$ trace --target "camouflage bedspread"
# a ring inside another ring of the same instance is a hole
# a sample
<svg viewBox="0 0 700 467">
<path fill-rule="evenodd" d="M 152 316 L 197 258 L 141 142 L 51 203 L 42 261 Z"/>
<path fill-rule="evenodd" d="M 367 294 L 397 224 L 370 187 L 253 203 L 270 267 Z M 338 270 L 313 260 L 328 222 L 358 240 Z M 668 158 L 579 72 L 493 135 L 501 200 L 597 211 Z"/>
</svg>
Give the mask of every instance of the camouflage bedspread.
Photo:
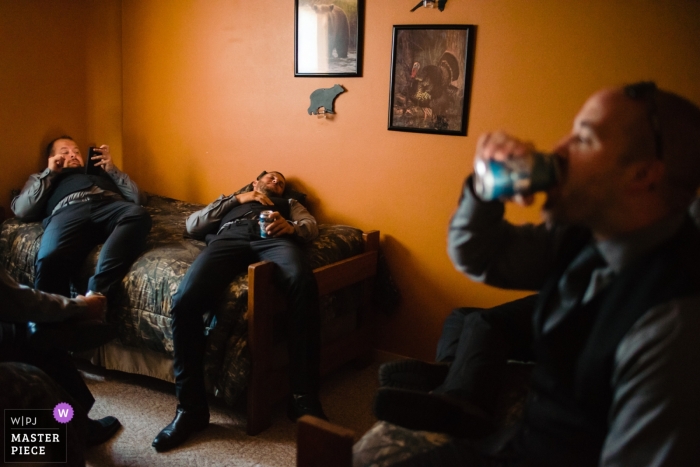
<svg viewBox="0 0 700 467">
<path fill-rule="evenodd" d="M 146 206 L 153 219 L 153 226 L 147 240 L 147 248 L 135 262 L 122 283 L 122 289 L 114 299 L 108 313 L 108 321 L 116 323 L 120 327 L 119 340 L 123 346 L 145 348 L 172 357 L 173 346 L 169 313 L 172 299 L 187 269 L 204 246 L 203 242 L 185 237 L 185 221 L 188 215 L 204 206 L 159 196 L 151 195 Z M 233 282 L 220 306 L 207 317 L 208 345 L 205 361 L 205 369 L 208 387 L 232 405 L 245 388 L 250 365 L 247 347 L 247 324 L 244 318 L 247 307 L 248 274 L 241 274 Z M 40 222 L 22 222 L 16 219 L 8 219 L 2 225 L 0 233 L 0 261 L 13 278 L 23 284 L 32 285 L 34 278 L 34 262 L 43 232 Z M 303 247 L 310 264 L 314 269 L 363 252 L 362 230 L 342 225 L 321 225 L 318 239 Z M 335 316 L 355 310 L 359 294 L 343 291 L 322 299 L 322 321 L 327 324 Z M 81 273 L 74 286 L 74 290 L 85 291 L 89 277 L 94 269 L 100 245 L 88 257 Z"/>
</svg>

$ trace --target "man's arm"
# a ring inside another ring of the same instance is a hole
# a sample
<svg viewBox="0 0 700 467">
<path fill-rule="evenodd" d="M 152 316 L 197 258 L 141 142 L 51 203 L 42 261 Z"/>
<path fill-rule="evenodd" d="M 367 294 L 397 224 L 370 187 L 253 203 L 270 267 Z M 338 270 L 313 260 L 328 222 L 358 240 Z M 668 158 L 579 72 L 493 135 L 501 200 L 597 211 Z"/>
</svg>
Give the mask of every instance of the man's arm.
<svg viewBox="0 0 700 467">
<path fill-rule="evenodd" d="M 649 311 L 637 321 L 621 342 L 616 353 L 613 377 L 611 382 L 614 392 L 609 418 L 609 429 L 601 456 L 601 466 L 610 467 L 639 465 L 650 466 L 683 466 L 698 465 L 697 435 L 700 431 L 700 379 L 697 372 L 700 367 L 700 354 L 697 347 L 697 340 L 700 333 L 700 297 L 696 296 L 661 305 Z"/>
<path fill-rule="evenodd" d="M 4 269 L 0 269 L 0 301 L 3 305 L 0 309 L 0 320 L 13 323 L 33 321 L 39 323 L 45 323 L 60 322 L 68 319 L 85 317 L 90 311 L 86 300 L 82 298 L 70 299 L 59 295 L 46 293 L 16 283 L 7 273 Z"/>
<path fill-rule="evenodd" d="M 113 162 L 109 145 L 104 144 L 98 147 L 99 153 L 93 159 L 95 162 L 95 167 L 101 167 L 113 180 L 126 200 L 130 201 L 138 205 L 144 205 L 146 202 L 145 195 L 139 189 L 135 182 L 133 182 L 127 174 L 119 169 Z M 84 162 L 87 166 L 88 161 Z"/>
<path fill-rule="evenodd" d="M 43 218 L 45 206 L 53 179 L 58 174 L 47 168 L 40 173 L 31 175 L 18 196 L 13 199 L 11 204 L 11 208 L 16 217 L 23 220 L 33 220 Z"/>
<path fill-rule="evenodd" d="M 316 219 L 308 211 L 302 204 L 295 200 L 290 199 L 290 209 L 291 209 L 289 222 L 294 228 L 294 234 L 305 242 L 308 242 L 318 237 L 318 227 Z"/>
<path fill-rule="evenodd" d="M 240 204 L 236 196 L 232 194 L 227 196 L 222 194 L 214 201 L 204 208 L 191 214 L 186 221 L 186 228 L 188 233 L 195 238 L 203 238 L 208 234 L 214 232 L 219 226 L 221 221 L 227 212 L 234 207 Z"/>
<path fill-rule="evenodd" d="M 471 175 L 465 182 L 458 207 L 450 223 L 448 235 L 448 254 L 456 268 L 474 280 L 502 288 L 526 290 L 539 290 L 552 266 L 556 249 L 561 235 L 561 228 L 549 228 L 543 224 L 537 225 L 528 224 L 517 226 L 508 223 L 504 218 L 504 205 L 501 201 L 482 202 L 473 192 Z"/>
<path fill-rule="evenodd" d="M 146 201 L 143 193 L 139 189 L 135 182 L 133 182 L 127 174 L 123 172 L 114 165 L 112 165 L 109 169 L 105 169 L 106 173 L 110 176 L 117 186 L 125 199 L 139 205 L 143 205 Z"/>
</svg>

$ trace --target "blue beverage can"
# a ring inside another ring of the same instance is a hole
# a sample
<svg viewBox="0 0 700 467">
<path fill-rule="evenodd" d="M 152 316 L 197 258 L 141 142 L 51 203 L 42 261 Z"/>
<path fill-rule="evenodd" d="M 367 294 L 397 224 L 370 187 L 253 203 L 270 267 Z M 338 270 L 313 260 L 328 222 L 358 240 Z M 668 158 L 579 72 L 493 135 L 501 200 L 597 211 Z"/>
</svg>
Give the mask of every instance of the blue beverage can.
<svg viewBox="0 0 700 467">
<path fill-rule="evenodd" d="M 533 153 L 527 156 L 514 158 L 504 161 L 486 160 L 476 157 L 474 165 L 474 192 L 484 201 L 509 198 L 515 195 L 527 195 L 541 191 L 545 191 L 557 184 L 560 177 L 559 157 L 553 154 Z"/>
<path fill-rule="evenodd" d="M 261 212 L 259 216 L 259 222 L 260 234 L 261 238 L 267 238 L 268 236 L 266 231 L 266 227 L 273 222 L 270 217 L 274 211 L 269 210 Z"/>
</svg>

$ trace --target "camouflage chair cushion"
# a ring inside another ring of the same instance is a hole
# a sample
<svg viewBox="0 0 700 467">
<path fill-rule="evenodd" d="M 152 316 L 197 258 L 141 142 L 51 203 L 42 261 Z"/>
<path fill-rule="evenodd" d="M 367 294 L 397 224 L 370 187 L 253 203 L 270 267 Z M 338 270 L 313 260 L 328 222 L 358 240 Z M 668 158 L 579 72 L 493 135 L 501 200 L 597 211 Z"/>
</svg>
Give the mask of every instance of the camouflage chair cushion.
<svg viewBox="0 0 700 467">
<path fill-rule="evenodd" d="M 353 445 L 353 467 L 386 467 L 404 461 L 409 458 L 429 451 L 450 442 L 453 438 L 446 434 L 412 430 L 383 421 L 379 421 Z M 505 383 L 501 389 L 498 399 L 495 416 L 501 428 L 510 428 L 521 418 L 533 365 L 529 363 L 515 362 L 510 362 L 505 369 L 504 378 Z"/>
<path fill-rule="evenodd" d="M 172 299 L 188 268 L 205 245 L 204 242 L 185 237 L 185 220 L 193 212 L 205 206 L 150 194 L 146 208 L 153 219 L 153 227 L 147 238 L 147 247 L 134 263 L 122 282 L 122 288 L 115 296 L 108 312 L 108 320 L 117 324 L 120 330 L 118 339 L 123 346 L 145 348 L 172 357 L 173 350 L 170 311 Z M 208 388 L 232 405 L 245 388 L 250 365 L 247 347 L 247 274 L 242 274 L 235 278 L 217 309 L 211 311 L 206 318 L 208 333 L 208 344 L 205 359 L 205 372 Z M 16 219 L 9 219 L 3 223 L 0 233 L 0 260 L 10 275 L 21 284 L 32 285 L 34 278 L 34 264 L 43 232 L 40 222 L 23 222 Z M 312 269 L 363 253 L 362 231 L 349 226 L 321 224 L 319 238 L 302 247 Z M 322 323 L 328 324 L 337 318 L 352 315 L 359 304 L 359 294 L 345 290 L 321 298 Z M 101 245 L 89 254 L 79 278 L 75 278 L 74 291 L 86 290 L 88 279 L 94 270 Z"/>
</svg>

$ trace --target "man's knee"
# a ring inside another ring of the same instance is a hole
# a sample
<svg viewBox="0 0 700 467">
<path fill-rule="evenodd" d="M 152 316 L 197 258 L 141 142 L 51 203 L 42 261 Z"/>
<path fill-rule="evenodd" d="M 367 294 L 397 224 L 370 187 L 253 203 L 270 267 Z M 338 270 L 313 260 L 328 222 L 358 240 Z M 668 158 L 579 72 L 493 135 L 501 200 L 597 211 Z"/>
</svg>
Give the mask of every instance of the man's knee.
<svg viewBox="0 0 700 467">
<path fill-rule="evenodd" d="M 482 308 L 464 307 L 452 309 L 452 311 L 444 321 L 441 337 L 438 342 L 436 354 L 436 361 L 441 362 L 448 362 L 454 360 L 456 356 L 457 345 L 458 346 L 466 324 L 466 317 L 479 315 L 478 312 L 483 310 Z"/>
<path fill-rule="evenodd" d="M 483 311 L 483 308 L 469 307 L 454 308 L 444 321 L 443 326 L 443 333 L 451 333 L 457 331 L 461 332 L 462 327 L 464 326 L 465 320 L 468 316 L 479 314 L 475 312 Z"/>
<path fill-rule="evenodd" d="M 150 215 L 146 209 L 141 206 L 132 204 L 120 218 L 120 223 L 128 222 L 137 225 L 143 229 L 147 232 L 150 231 L 152 224 L 152 220 Z"/>
</svg>

